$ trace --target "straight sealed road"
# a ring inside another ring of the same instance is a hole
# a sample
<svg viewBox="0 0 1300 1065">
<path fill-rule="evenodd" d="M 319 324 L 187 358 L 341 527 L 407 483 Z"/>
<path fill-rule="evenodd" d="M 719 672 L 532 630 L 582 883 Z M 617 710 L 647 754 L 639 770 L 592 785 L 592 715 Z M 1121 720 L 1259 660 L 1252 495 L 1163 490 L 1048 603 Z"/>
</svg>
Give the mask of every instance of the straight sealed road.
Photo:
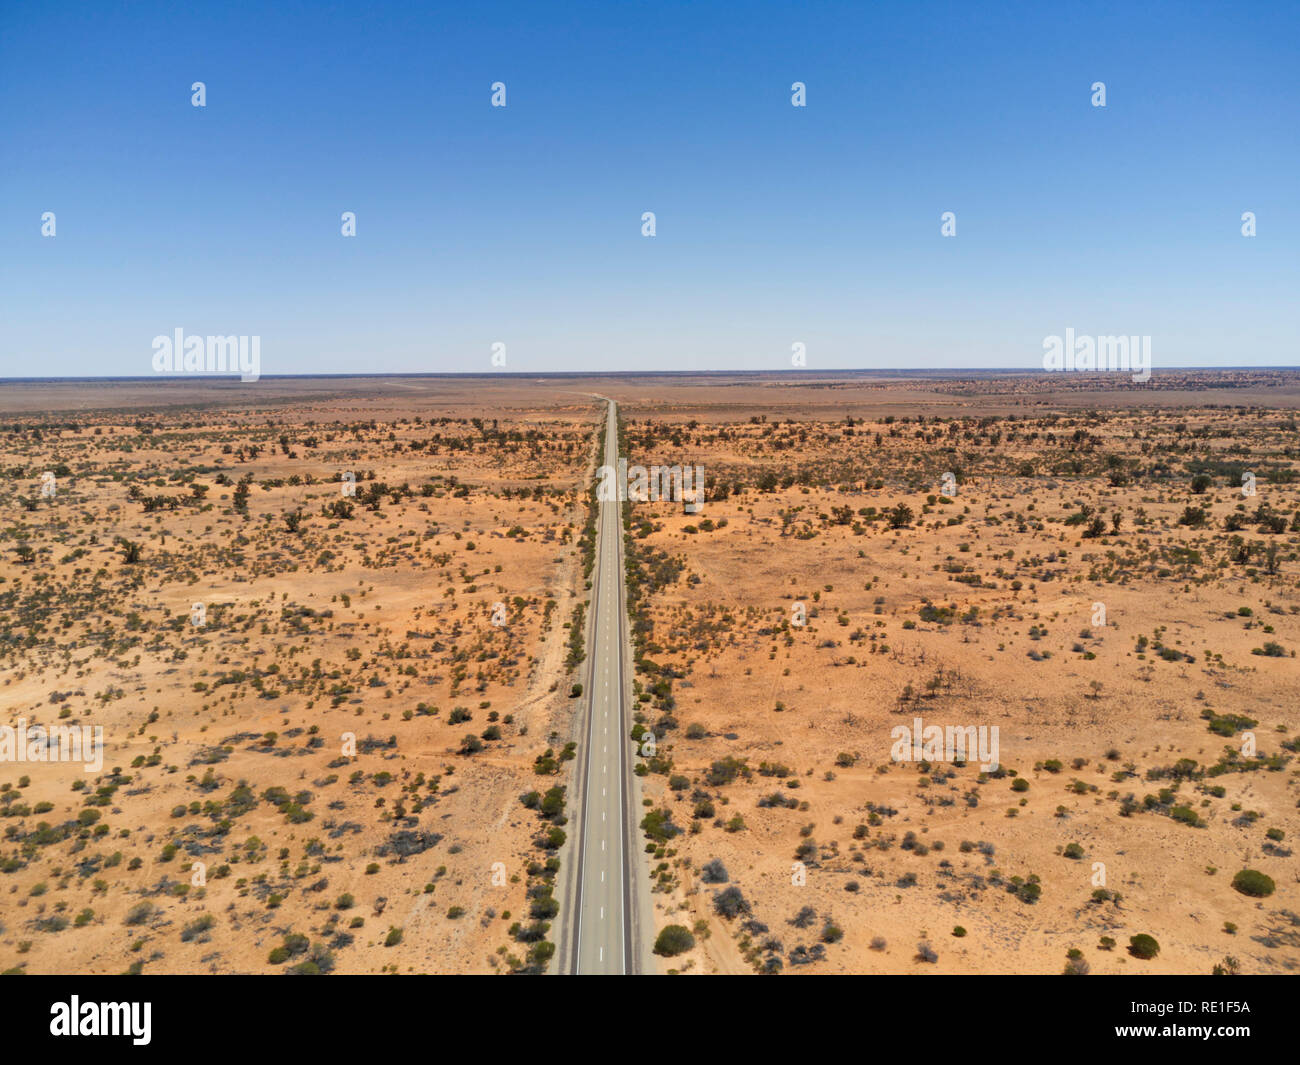
<svg viewBox="0 0 1300 1065">
<path fill-rule="evenodd" d="M 598 502 L 597 544 L 592 579 L 592 617 L 585 696 L 587 716 L 582 732 L 581 808 L 574 889 L 565 901 L 569 916 L 560 970 L 574 974 L 624 974 L 640 972 L 641 902 L 636 896 L 644 889 L 634 864 L 629 729 L 627 718 L 628 677 L 621 506 L 617 498 Z M 609 401 L 603 462 L 610 470 L 617 469 L 618 443 L 615 403 Z"/>
</svg>

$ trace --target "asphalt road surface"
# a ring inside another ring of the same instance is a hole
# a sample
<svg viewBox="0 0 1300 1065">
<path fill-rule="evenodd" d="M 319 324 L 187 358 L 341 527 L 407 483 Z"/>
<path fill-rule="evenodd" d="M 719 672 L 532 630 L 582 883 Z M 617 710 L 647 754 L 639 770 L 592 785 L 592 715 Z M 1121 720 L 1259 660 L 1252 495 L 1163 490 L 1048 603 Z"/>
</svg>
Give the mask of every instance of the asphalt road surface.
<svg viewBox="0 0 1300 1065">
<path fill-rule="evenodd" d="M 645 892 L 633 858 L 635 848 L 630 761 L 632 754 L 627 713 L 629 668 L 628 656 L 620 503 L 616 500 L 598 503 L 598 533 L 592 589 L 592 612 L 584 696 L 588 716 L 582 731 L 581 820 L 577 850 L 576 885 L 566 903 L 571 913 L 561 971 L 576 974 L 629 974 L 643 971 L 639 960 L 643 903 L 636 895 Z M 615 404 L 609 403 L 603 464 L 616 469 L 618 456 Z"/>
</svg>

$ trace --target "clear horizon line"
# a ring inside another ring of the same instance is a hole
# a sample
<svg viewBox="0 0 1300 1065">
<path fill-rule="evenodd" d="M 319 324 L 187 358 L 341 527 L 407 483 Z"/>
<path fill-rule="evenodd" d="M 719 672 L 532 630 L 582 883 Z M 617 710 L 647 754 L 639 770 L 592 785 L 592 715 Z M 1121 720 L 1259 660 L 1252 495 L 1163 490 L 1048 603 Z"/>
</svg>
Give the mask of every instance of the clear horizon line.
<svg viewBox="0 0 1300 1065">
<path fill-rule="evenodd" d="M 650 376 L 661 377 L 680 376 L 684 377 L 727 376 L 822 378 L 840 375 L 891 374 L 906 376 L 941 375 L 956 378 L 989 374 L 1058 376 L 1067 377 L 1089 376 L 1106 377 L 1122 372 L 1102 369 L 1058 371 L 1020 367 L 898 367 L 864 368 L 847 367 L 811 370 L 806 368 L 770 369 L 611 370 L 483 371 L 377 371 L 355 372 L 260 374 L 256 381 L 243 382 L 237 373 L 175 373 L 140 375 L 0 376 L 0 383 L 126 382 L 177 382 L 201 383 L 229 382 L 247 385 L 269 380 L 423 378 L 593 378 Z M 1283 364 L 1227 365 L 1167 366 L 1152 370 L 1152 376 L 1162 372 L 1181 372 L 1300 371 L 1300 365 Z"/>
</svg>

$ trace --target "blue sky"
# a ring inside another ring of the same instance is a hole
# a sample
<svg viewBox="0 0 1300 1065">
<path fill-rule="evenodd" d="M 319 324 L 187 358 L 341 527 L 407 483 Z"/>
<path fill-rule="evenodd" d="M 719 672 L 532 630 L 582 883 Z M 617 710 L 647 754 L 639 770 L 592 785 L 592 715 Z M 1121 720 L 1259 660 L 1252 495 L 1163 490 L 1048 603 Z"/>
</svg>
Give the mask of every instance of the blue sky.
<svg viewBox="0 0 1300 1065">
<path fill-rule="evenodd" d="M 149 375 L 152 337 L 173 332 L 260 335 L 263 373 L 490 371 L 491 344 L 506 343 L 508 371 L 789 368 L 792 342 L 806 343 L 809 368 L 1039 367 L 1047 334 L 1151 334 L 1154 366 L 1299 364 L 1300 7 L 1294 4 L 646 3 L 303 4 L 5 3 L 0 6 L 0 376 Z M 357 237 L 340 236 L 341 212 L 357 212 Z M 792 82 L 807 83 L 807 108 L 790 106 Z M 1242 237 L 1240 214 L 1255 211 L 1259 236 Z M 489 106 L 494 81 L 506 82 L 507 108 Z M 941 212 L 956 212 L 957 236 L 940 236 Z M 192 82 L 206 82 L 207 107 L 190 106 Z M 1090 106 L 1092 82 L 1106 82 L 1107 107 Z M 657 236 L 641 236 L 642 212 L 656 212 Z M 44 211 L 56 212 L 57 236 L 40 235 Z"/>
</svg>

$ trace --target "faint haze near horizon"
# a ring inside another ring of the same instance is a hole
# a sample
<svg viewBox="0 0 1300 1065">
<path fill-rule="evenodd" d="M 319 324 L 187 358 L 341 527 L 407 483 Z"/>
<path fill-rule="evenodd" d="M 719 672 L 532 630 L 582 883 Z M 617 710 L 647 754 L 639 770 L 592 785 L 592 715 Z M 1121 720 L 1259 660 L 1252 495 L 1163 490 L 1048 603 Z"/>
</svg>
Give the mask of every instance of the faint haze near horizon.
<svg viewBox="0 0 1300 1065">
<path fill-rule="evenodd" d="M 506 373 L 790 369 L 792 343 L 806 345 L 808 371 L 1041 369 L 1044 338 L 1057 333 L 1151 335 L 1153 369 L 1300 364 L 1300 214 L 1295 203 L 1300 95 L 1293 59 L 1300 9 L 1279 5 L 1003 5 L 993 12 L 951 2 L 897 6 L 694 3 L 425 5 L 378 3 L 353 11 L 237 4 L 208 8 L 146 2 L 117 13 L 58 3 L 9 3 L 0 14 L 0 351 L 0 377 L 147 377 L 157 334 L 260 335 L 263 374 L 490 373 L 492 344 L 506 344 Z M 341 212 L 357 212 L 357 237 L 339 235 Z M 494 81 L 507 83 L 508 107 L 489 106 Z M 205 81 L 207 107 L 190 107 L 190 84 Z M 792 82 L 807 83 L 807 108 L 790 106 Z M 1090 106 L 1090 85 L 1107 82 L 1107 107 Z M 941 212 L 956 212 L 957 236 L 940 236 Z M 657 236 L 641 237 L 641 212 L 656 212 Z M 1257 214 L 1258 236 L 1241 236 L 1241 212 Z M 44 211 L 56 212 L 57 236 L 40 236 Z"/>
</svg>

